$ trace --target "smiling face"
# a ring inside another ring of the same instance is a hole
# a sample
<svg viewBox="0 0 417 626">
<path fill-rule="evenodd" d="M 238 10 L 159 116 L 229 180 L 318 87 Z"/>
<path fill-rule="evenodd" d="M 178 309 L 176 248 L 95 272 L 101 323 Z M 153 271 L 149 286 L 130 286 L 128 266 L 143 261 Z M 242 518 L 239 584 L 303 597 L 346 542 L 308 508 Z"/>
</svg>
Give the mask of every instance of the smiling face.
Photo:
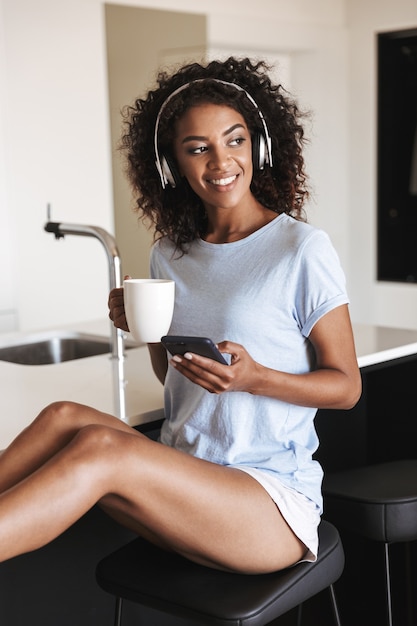
<svg viewBox="0 0 417 626">
<path fill-rule="evenodd" d="M 227 106 L 207 103 L 189 108 L 177 122 L 174 144 L 174 152 L 180 173 L 187 179 L 192 189 L 201 199 L 208 211 L 212 208 L 232 208 L 247 202 L 254 202 L 250 187 L 253 172 L 251 140 L 250 132 L 242 115 L 234 109 Z"/>
</svg>

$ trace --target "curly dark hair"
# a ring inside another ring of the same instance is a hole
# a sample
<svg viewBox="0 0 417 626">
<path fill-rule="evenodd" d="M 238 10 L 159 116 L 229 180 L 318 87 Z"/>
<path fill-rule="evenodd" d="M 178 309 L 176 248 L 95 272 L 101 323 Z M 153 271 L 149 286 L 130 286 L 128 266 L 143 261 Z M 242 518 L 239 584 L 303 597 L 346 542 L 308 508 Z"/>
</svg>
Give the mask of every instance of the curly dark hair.
<svg viewBox="0 0 417 626">
<path fill-rule="evenodd" d="M 199 236 L 204 236 L 206 226 L 204 205 L 185 179 L 174 188 L 167 186 L 164 190 L 155 164 L 154 133 L 158 113 L 169 96 L 182 85 L 192 83 L 173 97 L 165 106 L 159 122 L 158 137 L 158 152 L 171 157 L 176 122 L 190 107 L 203 103 L 225 104 L 236 110 L 243 116 L 252 136 L 263 131 L 259 113 L 246 95 L 245 91 L 253 98 L 263 115 L 272 141 L 273 167 L 266 166 L 263 170 L 254 168 L 251 190 L 256 199 L 264 206 L 278 213 L 287 213 L 299 220 L 305 220 L 303 206 L 308 194 L 302 147 L 305 141 L 304 130 L 300 122 L 303 115 L 295 103 L 281 85 L 273 85 L 267 73 L 271 68 L 263 61 L 252 62 L 249 58 L 238 59 L 230 56 L 226 61 L 212 61 L 205 65 L 194 63 L 186 65 L 172 75 L 164 71 L 158 73 L 156 89 L 149 91 L 145 99 L 136 99 L 134 105 L 125 107 L 123 114 L 125 131 L 121 139 L 120 148 L 127 158 L 127 175 L 132 186 L 138 212 L 142 219 L 150 219 L 155 228 L 155 237 L 168 236 L 183 253 L 184 246 Z M 244 91 L 210 80 L 215 79 L 239 85 Z"/>
</svg>

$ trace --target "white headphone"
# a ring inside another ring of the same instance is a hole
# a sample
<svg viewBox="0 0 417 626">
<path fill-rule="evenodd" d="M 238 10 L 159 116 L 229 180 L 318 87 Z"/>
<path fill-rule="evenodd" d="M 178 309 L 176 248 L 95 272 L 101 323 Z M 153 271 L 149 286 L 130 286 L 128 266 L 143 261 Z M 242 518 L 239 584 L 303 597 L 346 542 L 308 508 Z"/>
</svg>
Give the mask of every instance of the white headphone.
<svg viewBox="0 0 417 626">
<path fill-rule="evenodd" d="M 212 78 L 192 80 L 173 91 L 166 99 L 161 106 L 155 123 L 154 138 L 155 164 L 161 180 L 162 188 L 165 189 L 169 183 L 171 187 L 175 188 L 181 179 L 176 167 L 171 158 L 167 155 L 159 154 L 158 147 L 158 135 L 159 125 L 162 114 L 166 107 L 173 97 L 193 84 L 201 82 L 214 82 L 229 86 L 243 92 L 253 105 L 258 113 L 263 129 L 263 133 L 257 133 L 253 140 L 252 150 L 254 167 L 261 170 L 267 165 L 272 166 L 272 141 L 268 131 L 264 116 L 253 98 L 245 89 L 234 83 Z"/>
</svg>

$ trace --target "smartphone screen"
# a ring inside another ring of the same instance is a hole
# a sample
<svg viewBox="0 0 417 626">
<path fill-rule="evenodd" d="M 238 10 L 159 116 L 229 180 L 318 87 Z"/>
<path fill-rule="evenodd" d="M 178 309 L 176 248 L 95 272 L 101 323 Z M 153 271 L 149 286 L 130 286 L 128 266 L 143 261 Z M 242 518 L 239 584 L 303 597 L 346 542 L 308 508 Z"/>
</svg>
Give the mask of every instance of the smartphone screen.
<svg viewBox="0 0 417 626">
<path fill-rule="evenodd" d="M 204 337 L 198 337 L 178 336 L 168 335 L 161 338 L 161 342 L 169 352 L 173 355 L 177 354 L 182 355 L 189 352 L 213 359 L 222 364 L 228 364 L 223 356 L 217 348 L 211 339 Z"/>
</svg>

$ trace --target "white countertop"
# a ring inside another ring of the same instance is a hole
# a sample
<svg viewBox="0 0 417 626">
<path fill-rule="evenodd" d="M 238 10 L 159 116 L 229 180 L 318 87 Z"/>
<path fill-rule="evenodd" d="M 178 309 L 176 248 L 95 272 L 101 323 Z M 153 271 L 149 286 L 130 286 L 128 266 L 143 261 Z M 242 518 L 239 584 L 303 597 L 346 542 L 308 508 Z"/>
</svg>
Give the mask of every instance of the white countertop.
<svg viewBox="0 0 417 626">
<path fill-rule="evenodd" d="M 52 402 L 60 400 L 70 400 L 93 406 L 97 409 L 114 414 L 118 412 L 118 404 L 114 394 L 113 375 L 113 362 L 109 354 L 105 354 L 49 365 L 23 365 L 0 361 L 0 449 L 4 448 L 45 406 Z M 132 425 L 152 420 L 152 415 L 143 415 L 163 407 L 163 388 L 153 372 L 147 347 L 143 346 L 125 351 L 124 367 L 126 416 L 124 421 Z M 106 336 L 110 335 L 110 324 L 106 319 L 72 326 L 70 330 Z M 19 337 L 19 334 L 0 335 L 0 345 Z M 69 330 L 60 326 L 59 330 Z"/>
<path fill-rule="evenodd" d="M 417 330 L 410 330 L 369 325 L 365 324 L 353 324 L 353 329 L 359 366 L 362 368 L 368 366 L 415 354 L 417 354 Z"/>
<path fill-rule="evenodd" d="M 37 414 L 45 405 L 58 400 L 70 400 L 93 406 L 100 410 L 112 413 L 117 412 L 113 383 L 113 366 L 110 357 L 106 354 L 50 365 L 31 366 L 21 365 L 0 361 L 0 449 L 5 447 Z M 124 363 L 126 414 L 125 421 L 132 425 L 148 422 L 160 416 L 163 405 L 163 388 L 153 373 L 147 348 L 147 346 L 127 350 Z M 366 325 L 354 324 L 354 332 L 359 366 L 363 367 L 417 353 L 417 331 L 378 327 Z M 109 323 L 106 319 L 70 327 L 72 330 L 104 335 L 109 334 Z M 0 339 L 0 344 L 17 335 L 2 335 Z"/>
</svg>

